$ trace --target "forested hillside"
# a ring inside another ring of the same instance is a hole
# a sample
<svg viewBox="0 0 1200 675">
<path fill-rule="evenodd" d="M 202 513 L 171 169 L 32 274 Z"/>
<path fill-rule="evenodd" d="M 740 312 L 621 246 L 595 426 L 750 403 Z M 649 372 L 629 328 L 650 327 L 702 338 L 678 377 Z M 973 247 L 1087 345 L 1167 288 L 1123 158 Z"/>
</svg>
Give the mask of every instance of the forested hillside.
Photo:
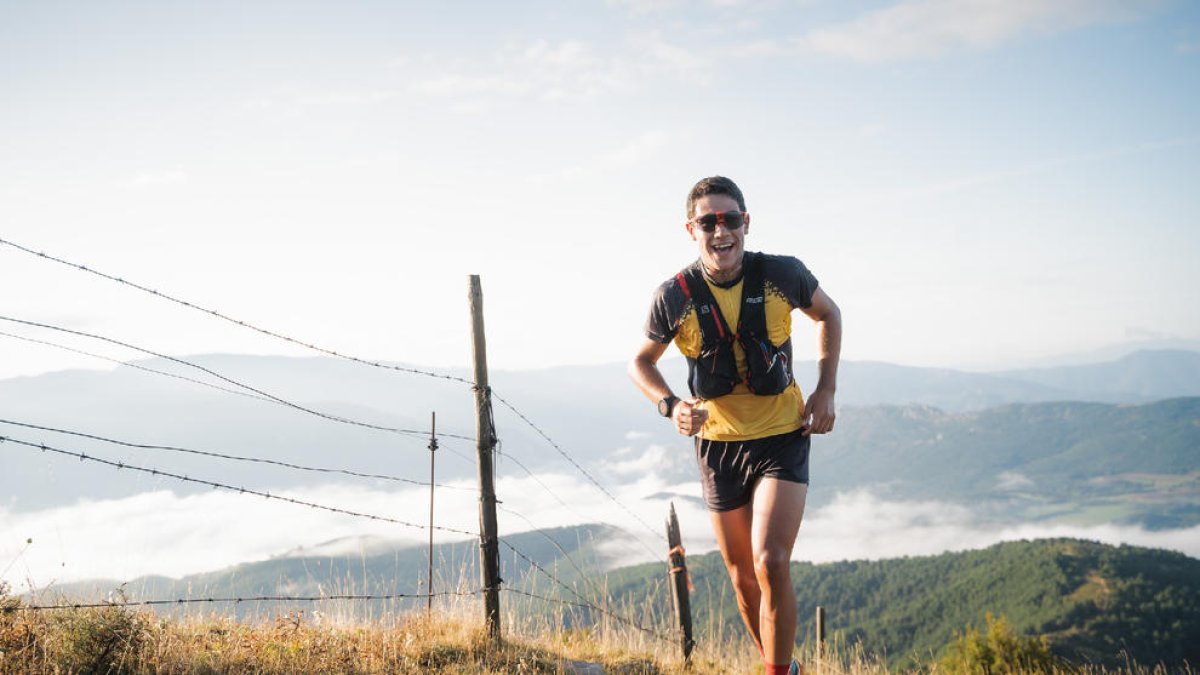
<svg viewBox="0 0 1200 675">
<path fill-rule="evenodd" d="M 988 612 L 1007 618 L 1019 633 L 1047 635 L 1055 652 L 1074 660 L 1118 664 L 1123 649 L 1141 664 L 1200 662 L 1200 561 L 1175 552 L 1070 539 L 1007 542 L 980 550 L 872 561 L 847 561 L 823 564 L 793 563 L 792 570 L 801 619 L 800 640 L 812 640 L 815 607 L 825 606 L 831 634 L 885 656 L 892 665 L 931 660 L 969 624 L 982 628 Z M 612 527 L 590 525 L 505 536 L 527 559 L 503 549 L 501 573 L 506 586 L 566 600 L 565 607 L 505 594 L 506 609 L 529 618 L 543 615 L 555 624 L 589 626 L 605 619 L 584 605 L 617 607 L 617 613 L 662 630 L 669 624 L 670 606 L 661 562 L 601 572 L 605 542 L 621 534 Z M 177 580 L 147 577 L 123 585 L 125 596 L 134 600 L 158 597 L 243 597 L 266 594 L 422 593 L 427 572 L 425 547 L 394 548 L 377 543 L 355 553 L 343 542 L 340 550 L 312 550 Z M 698 636 L 715 636 L 723 623 L 726 635 L 741 635 L 741 623 L 721 556 L 715 552 L 687 559 L 695 588 L 692 606 Z M 468 541 L 435 546 L 436 590 L 477 588 L 478 542 Z M 91 582 L 57 588 L 75 597 L 105 597 L 118 582 Z M 341 611 L 379 613 L 424 605 L 419 597 L 410 602 L 345 607 Z M 251 602 L 204 607 L 243 614 L 264 610 Z"/>
<path fill-rule="evenodd" d="M 794 563 L 792 573 L 799 604 L 802 640 L 812 639 L 815 607 L 826 607 L 828 631 L 885 657 L 893 666 L 916 660 L 927 662 L 969 624 L 983 628 L 986 613 L 1006 616 L 1019 633 L 1047 635 L 1055 652 L 1076 661 L 1119 663 L 1123 650 L 1140 663 L 1200 663 L 1200 561 L 1180 554 L 1159 550 L 1064 539 L 1002 543 L 983 550 L 899 559 L 822 564 Z M 711 553 L 688 560 L 696 591 L 691 605 L 697 626 L 710 626 L 714 620 L 740 628 L 735 602 L 719 554 Z M 618 600 L 662 592 L 660 564 L 621 569 L 610 577 L 610 590 Z"/>
</svg>

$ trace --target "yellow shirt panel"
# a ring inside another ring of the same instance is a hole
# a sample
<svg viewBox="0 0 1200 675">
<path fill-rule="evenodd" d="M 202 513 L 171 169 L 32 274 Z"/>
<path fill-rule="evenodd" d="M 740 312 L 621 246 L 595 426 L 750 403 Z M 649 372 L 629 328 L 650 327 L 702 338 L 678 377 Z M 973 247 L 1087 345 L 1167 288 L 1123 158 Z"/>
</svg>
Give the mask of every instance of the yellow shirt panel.
<svg viewBox="0 0 1200 675">
<path fill-rule="evenodd" d="M 738 383 L 730 394 L 702 402 L 701 406 L 709 412 L 709 419 L 698 434 L 701 438 L 720 441 L 748 440 L 792 432 L 802 426 L 804 401 L 803 394 L 794 381 L 783 393 L 773 396 L 759 396 L 750 391 L 744 383 Z M 765 286 L 765 312 L 769 336 L 773 344 L 779 346 L 790 338 L 792 307 L 782 293 L 768 282 Z M 728 288 L 722 288 L 705 280 L 727 324 L 735 331 L 740 313 L 743 281 Z M 681 353 L 691 358 L 699 357 L 701 345 L 699 324 L 694 307 L 688 310 L 675 337 L 675 342 Z M 740 344 L 735 342 L 733 346 L 739 373 L 744 374 L 746 370 L 746 356 Z"/>
</svg>

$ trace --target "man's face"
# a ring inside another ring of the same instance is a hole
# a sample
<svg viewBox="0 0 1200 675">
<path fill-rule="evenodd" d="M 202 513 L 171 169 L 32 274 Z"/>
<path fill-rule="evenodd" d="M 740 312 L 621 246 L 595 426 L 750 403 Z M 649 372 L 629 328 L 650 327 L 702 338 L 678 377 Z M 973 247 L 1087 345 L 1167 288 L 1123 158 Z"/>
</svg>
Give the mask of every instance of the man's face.
<svg viewBox="0 0 1200 675">
<path fill-rule="evenodd" d="M 735 274 L 740 270 L 744 249 L 744 237 L 749 227 L 749 215 L 740 229 L 728 230 L 724 223 L 719 222 L 713 232 L 707 232 L 693 221 L 700 216 L 741 210 L 736 200 L 728 195 L 720 194 L 704 195 L 695 202 L 692 218 L 686 226 L 691 238 L 698 243 L 702 262 L 709 273 Z"/>
</svg>

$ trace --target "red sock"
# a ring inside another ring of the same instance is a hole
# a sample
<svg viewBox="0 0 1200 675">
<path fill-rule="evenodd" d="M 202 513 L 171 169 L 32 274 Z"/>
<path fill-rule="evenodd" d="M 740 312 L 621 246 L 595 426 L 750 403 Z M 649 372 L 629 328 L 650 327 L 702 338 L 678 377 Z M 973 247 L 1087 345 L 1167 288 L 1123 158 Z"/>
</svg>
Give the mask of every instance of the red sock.
<svg viewBox="0 0 1200 675">
<path fill-rule="evenodd" d="M 790 662 L 780 665 L 771 663 L 764 661 L 765 671 L 765 675 L 788 675 L 789 669 L 791 664 Z"/>
</svg>

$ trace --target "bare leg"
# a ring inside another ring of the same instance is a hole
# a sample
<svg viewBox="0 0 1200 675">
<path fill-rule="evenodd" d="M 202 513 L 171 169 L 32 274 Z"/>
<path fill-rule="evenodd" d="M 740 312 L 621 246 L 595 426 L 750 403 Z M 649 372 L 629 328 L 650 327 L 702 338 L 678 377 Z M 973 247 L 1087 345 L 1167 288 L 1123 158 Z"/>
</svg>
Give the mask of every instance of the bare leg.
<svg viewBox="0 0 1200 675">
<path fill-rule="evenodd" d="M 762 645 L 766 657 L 771 663 L 784 664 L 791 661 L 797 626 L 797 606 L 790 576 L 790 558 L 802 518 L 807 492 L 806 484 L 768 478 L 763 478 L 755 488 L 752 503 L 752 535 L 753 567 L 761 593 L 758 622 Z"/>
<path fill-rule="evenodd" d="M 761 592 L 755 570 L 753 552 L 751 542 L 752 506 L 748 504 L 730 511 L 715 512 L 709 511 L 717 541 L 725 562 L 736 595 L 740 613 L 756 645 L 762 648 L 759 626 Z"/>
</svg>

